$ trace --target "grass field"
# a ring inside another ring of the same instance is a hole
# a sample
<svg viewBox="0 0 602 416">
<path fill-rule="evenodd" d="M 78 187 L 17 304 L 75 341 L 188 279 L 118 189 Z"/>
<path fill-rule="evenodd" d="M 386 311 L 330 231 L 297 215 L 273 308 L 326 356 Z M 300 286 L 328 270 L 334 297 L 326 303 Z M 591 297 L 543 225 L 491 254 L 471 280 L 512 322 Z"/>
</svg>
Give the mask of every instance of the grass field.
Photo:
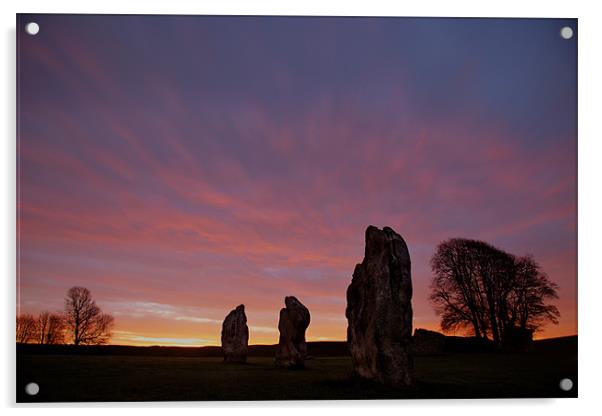
<svg viewBox="0 0 602 416">
<path fill-rule="evenodd" d="M 261 400 L 348 399 L 413 398 L 565 397 L 577 397 L 577 337 L 560 341 L 538 343 L 536 351 L 524 354 L 480 353 L 463 354 L 459 353 L 416 357 L 417 386 L 410 390 L 400 391 L 352 378 L 350 357 L 317 357 L 308 361 L 306 370 L 289 371 L 276 368 L 271 357 L 250 357 L 248 364 L 224 364 L 218 357 L 94 355 L 39 354 L 21 353 L 17 354 L 17 402 L 72 401 L 146 401 Z M 24 386 L 33 380 L 40 385 L 40 391 L 36 397 L 24 394 Z M 567 376 L 576 384 L 571 392 L 563 392 L 559 387 L 559 381 Z"/>
</svg>

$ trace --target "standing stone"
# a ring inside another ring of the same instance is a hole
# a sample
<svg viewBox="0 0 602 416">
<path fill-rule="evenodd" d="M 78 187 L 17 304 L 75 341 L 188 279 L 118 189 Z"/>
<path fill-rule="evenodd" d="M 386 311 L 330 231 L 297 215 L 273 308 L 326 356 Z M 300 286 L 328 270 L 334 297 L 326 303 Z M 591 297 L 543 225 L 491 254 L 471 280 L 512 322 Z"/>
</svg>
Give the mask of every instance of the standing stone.
<svg viewBox="0 0 602 416">
<path fill-rule="evenodd" d="M 239 305 L 227 315 L 223 322 L 221 338 L 222 348 L 224 355 L 224 362 L 246 362 L 248 349 L 248 342 L 249 334 L 246 315 L 244 309 L 244 305 Z"/>
<path fill-rule="evenodd" d="M 279 342 L 276 353 L 276 365 L 288 368 L 303 368 L 307 355 L 307 346 L 305 338 L 305 332 L 310 322 L 310 314 L 308 309 L 296 298 L 288 295 L 285 299 L 285 308 L 281 309 L 278 327 L 280 333 Z"/>
<path fill-rule="evenodd" d="M 414 384 L 414 366 L 411 348 L 412 324 L 412 311 L 411 300 L 412 296 L 411 263 L 407 246 L 402 237 L 389 227 L 385 227 L 381 230 L 370 225 L 365 232 L 365 256 L 361 264 L 356 265 L 351 283 L 347 290 L 347 303 L 346 316 L 348 320 L 347 336 L 355 373 L 361 377 L 395 387 L 406 387 Z"/>
</svg>

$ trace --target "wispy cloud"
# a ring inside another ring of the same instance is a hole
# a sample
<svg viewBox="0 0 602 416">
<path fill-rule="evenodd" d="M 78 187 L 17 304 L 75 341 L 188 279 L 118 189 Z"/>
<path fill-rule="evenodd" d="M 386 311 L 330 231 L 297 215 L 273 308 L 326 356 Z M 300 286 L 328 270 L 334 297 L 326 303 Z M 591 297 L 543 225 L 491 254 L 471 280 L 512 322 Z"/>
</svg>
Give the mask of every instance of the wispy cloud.
<svg viewBox="0 0 602 416">
<path fill-rule="evenodd" d="M 141 335 L 128 331 L 114 331 L 113 344 L 118 344 L 122 342 L 127 344 L 150 345 L 152 344 L 170 346 L 197 346 L 210 345 L 215 343 L 215 339 L 187 338 L 152 337 Z"/>
<path fill-rule="evenodd" d="M 202 314 L 203 310 L 199 308 L 187 307 L 181 307 L 173 305 L 153 302 L 136 301 L 132 302 L 126 301 L 108 301 L 104 304 L 108 311 L 117 316 L 127 316 L 135 318 L 159 318 L 168 320 L 183 321 L 198 323 L 221 324 L 221 320 L 192 315 L 195 313 Z"/>
<path fill-rule="evenodd" d="M 249 330 L 254 332 L 261 333 L 273 334 L 278 333 L 278 328 L 257 326 L 251 325 L 250 327 L 249 325 Z"/>
</svg>

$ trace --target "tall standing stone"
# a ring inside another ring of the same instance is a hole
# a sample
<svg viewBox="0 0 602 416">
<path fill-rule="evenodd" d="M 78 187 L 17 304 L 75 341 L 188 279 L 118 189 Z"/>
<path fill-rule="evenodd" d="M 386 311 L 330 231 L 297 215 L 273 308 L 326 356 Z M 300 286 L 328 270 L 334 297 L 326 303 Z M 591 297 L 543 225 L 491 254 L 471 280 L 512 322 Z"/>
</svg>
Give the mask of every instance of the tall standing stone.
<svg viewBox="0 0 602 416">
<path fill-rule="evenodd" d="M 248 349 L 248 342 L 249 334 L 244 305 L 239 305 L 227 315 L 223 322 L 221 338 L 222 348 L 224 355 L 224 362 L 246 362 Z"/>
<path fill-rule="evenodd" d="M 361 377 L 395 387 L 406 387 L 414 384 L 414 367 L 411 347 L 412 325 L 412 310 L 411 301 L 412 295 L 411 264 L 408 248 L 402 237 L 389 227 L 385 227 L 381 230 L 370 225 L 365 232 L 365 256 L 361 264 L 356 265 L 351 283 L 347 291 L 347 303 L 346 316 L 348 320 L 347 336 L 355 373 Z"/>
<path fill-rule="evenodd" d="M 305 338 L 305 332 L 310 322 L 310 314 L 308 309 L 296 298 L 288 295 L 285 299 L 285 308 L 281 309 L 278 327 L 280 333 L 279 342 L 276 353 L 276 365 L 289 368 L 303 368 L 307 355 L 307 346 Z"/>
</svg>

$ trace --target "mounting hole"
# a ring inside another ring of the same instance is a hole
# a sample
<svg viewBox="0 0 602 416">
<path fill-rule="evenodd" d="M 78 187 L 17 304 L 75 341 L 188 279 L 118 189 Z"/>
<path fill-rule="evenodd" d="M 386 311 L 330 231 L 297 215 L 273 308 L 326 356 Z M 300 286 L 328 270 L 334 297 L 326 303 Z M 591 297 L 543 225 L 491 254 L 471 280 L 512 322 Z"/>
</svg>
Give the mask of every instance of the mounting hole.
<svg viewBox="0 0 602 416">
<path fill-rule="evenodd" d="M 572 28 L 568 26 L 564 26 L 566 27 L 562 27 L 560 31 L 560 35 L 562 38 L 567 40 L 572 38 L 574 33 Z"/>
<path fill-rule="evenodd" d="M 573 388 L 573 384 L 572 380 L 568 378 L 565 378 L 561 380 L 559 384 L 561 390 L 565 391 L 569 391 Z"/>
<path fill-rule="evenodd" d="M 26 33 L 27 33 L 32 36 L 37 34 L 39 32 L 40 28 L 38 24 L 34 22 L 31 22 L 26 24 L 25 29 Z"/>
<path fill-rule="evenodd" d="M 28 395 L 33 396 L 37 395 L 40 389 L 38 384 L 31 382 L 33 383 L 28 383 L 25 387 L 25 391 Z"/>
</svg>

